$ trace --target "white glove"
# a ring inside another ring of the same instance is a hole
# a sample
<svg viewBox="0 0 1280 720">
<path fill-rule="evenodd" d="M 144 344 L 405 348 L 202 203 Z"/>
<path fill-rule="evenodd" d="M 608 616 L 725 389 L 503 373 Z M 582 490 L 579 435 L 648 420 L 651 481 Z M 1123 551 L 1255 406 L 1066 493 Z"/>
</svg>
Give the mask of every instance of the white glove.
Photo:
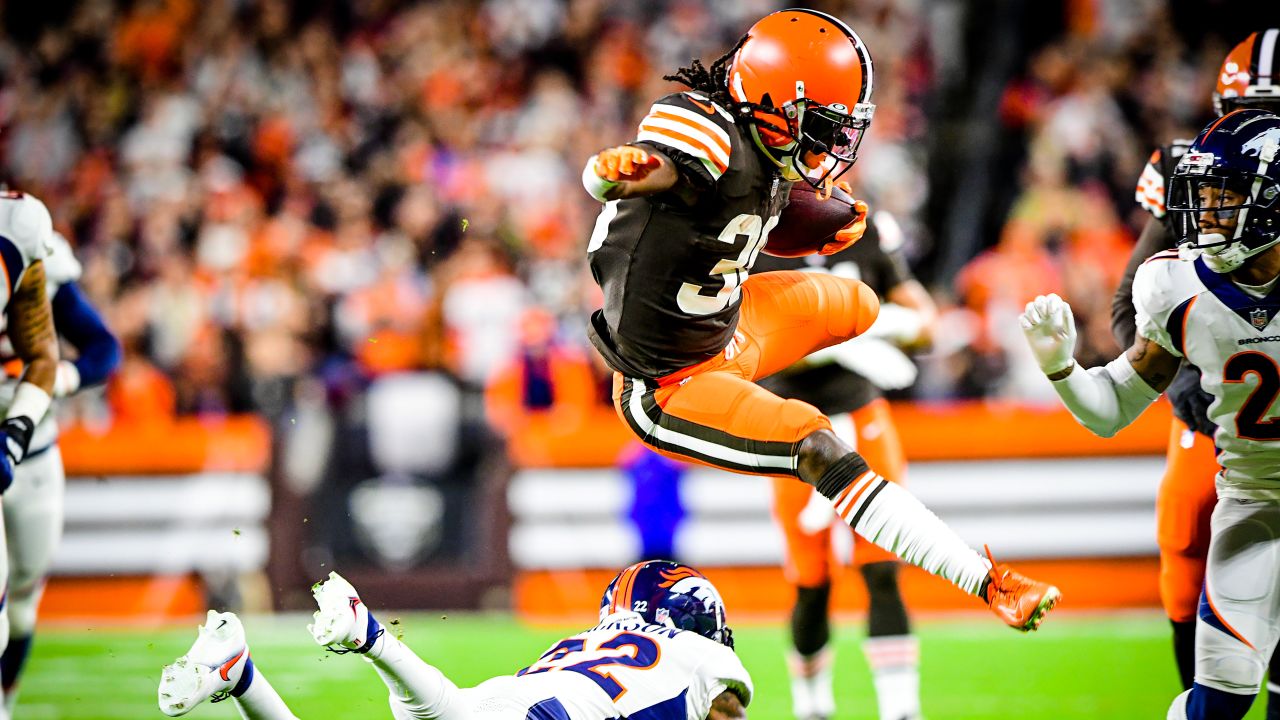
<svg viewBox="0 0 1280 720">
<path fill-rule="evenodd" d="M 1047 296 L 1040 296 L 1028 303 L 1019 320 L 1028 343 L 1042 371 L 1047 375 L 1052 375 L 1073 366 L 1077 333 L 1070 305 L 1054 293 Z"/>
<path fill-rule="evenodd" d="M 822 349 L 807 357 L 811 363 L 834 362 L 864 377 L 881 390 L 895 390 L 908 387 L 914 383 L 919 372 L 910 358 L 894 345 L 882 339 L 864 334 L 834 346 Z"/>
</svg>

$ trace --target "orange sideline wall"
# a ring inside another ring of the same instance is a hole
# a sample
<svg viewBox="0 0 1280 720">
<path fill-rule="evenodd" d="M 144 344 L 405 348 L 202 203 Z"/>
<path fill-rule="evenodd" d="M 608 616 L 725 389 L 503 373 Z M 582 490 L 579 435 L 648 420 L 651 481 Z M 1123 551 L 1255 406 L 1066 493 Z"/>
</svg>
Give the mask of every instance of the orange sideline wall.
<svg viewBox="0 0 1280 720">
<path fill-rule="evenodd" d="M 179 475 L 211 471 L 244 471 L 265 473 L 270 463 L 271 437 L 267 423 L 255 416 L 236 416 L 214 422 L 183 417 L 172 422 L 114 426 L 104 429 L 75 425 L 62 428 L 60 443 L 69 482 L 91 482 L 104 476 Z M 41 621 L 67 621 L 80 618 L 161 621 L 189 617 L 204 611 L 203 591 L 199 580 L 192 575 L 90 578 L 84 577 L 51 577 L 39 609 Z"/>
</svg>

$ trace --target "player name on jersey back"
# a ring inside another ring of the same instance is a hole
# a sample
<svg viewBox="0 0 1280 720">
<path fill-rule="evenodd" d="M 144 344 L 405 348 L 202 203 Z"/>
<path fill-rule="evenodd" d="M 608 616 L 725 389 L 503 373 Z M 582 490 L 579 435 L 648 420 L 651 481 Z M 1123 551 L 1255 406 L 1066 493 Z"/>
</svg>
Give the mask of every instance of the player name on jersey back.
<svg viewBox="0 0 1280 720">
<path fill-rule="evenodd" d="M 1219 427 L 1214 436 L 1223 470 L 1218 480 L 1219 496 L 1252 499 L 1280 500 L 1280 362 L 1280 285 L 1263 297 L 1254 297 L 1232 282 L 1226 274 L 1213 273 L 1200 259 L 1182 259 L 1174 252 L 1156 254 L 1140 267 L 1135 277 L 1133 294 L 1139 333 L 1201 369 L 1201 387 L 1214 397 L 1207 417 Z"/>
<path fill-rule="evenodd" d="M 517 696 L 530 707 L 553 696 L 571 720 L 610 720 L 617 717 L 638 720 L 705 720 L 715 697 L 727 690 L 735 691 L 746 705 L 750 701 L 752 689 L 750 677 L 731 649 L 695 633 L 647 623 L 635 612 L 621 612 L 608 616 L 596 627 L 560 641 L 516 676 L 490 680 L 475 689 L 481 692 Z"/>
</svg>

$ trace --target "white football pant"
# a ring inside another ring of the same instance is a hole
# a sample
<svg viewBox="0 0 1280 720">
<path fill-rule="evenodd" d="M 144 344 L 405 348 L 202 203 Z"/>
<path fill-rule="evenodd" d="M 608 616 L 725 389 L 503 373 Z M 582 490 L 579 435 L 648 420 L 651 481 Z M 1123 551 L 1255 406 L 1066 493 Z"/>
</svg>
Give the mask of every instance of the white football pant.
<svg viewBox="0 0 1280 720">
<path fill-rule="evenodd" d="M 1258 693 L 1280 631 L 1280 502 L 1226 498 L 1220 498 L 1212 515 L 1210 544 L 1206 568 L 1205 589 L 1197 619 L 1195 682 L 1233 694 L 1249 695 Z"/>
<path fill-rule="evenodd" d="M 65 473 L 60 449 L 55 445 L 49 449 L 26 460 L 16 467 L 14 483 L 3 496 L 4 533 L 7 540 L 8 590 L 6 613 L 9 630 L 5 635 L 6 643 L 10 633 L 19 637 L 32 635 L 35 627 L 37 608 L 46 576 L 62 534 L 65 484 Z"/>
</svg>

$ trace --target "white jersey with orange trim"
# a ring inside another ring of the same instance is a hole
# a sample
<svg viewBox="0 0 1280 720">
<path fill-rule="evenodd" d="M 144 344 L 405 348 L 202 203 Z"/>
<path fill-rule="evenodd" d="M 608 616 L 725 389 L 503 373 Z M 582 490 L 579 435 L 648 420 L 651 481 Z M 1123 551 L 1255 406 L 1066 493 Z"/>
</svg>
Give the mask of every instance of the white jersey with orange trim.
<svg viewBox="0 0 1280 720">
<path fill-rule="evenodd" d="M 746 706 L 753 692 L 750 676 L 732 649 L 692 632 L 648 623 L 638 613 L 623 611 L 607 616 L 593 628 L 560 641 L 545 652 L 540 659 L 514 676 L 497 677 L 464 691 L 473 710 L 514 711 L 519 718 L 533 717 L 563 720 L 705 720 L 715 698 L 725 691 L 735 692 Z M 540 714 L 521 714 L 536 709 Z"/>
<path fill-rule="evenodd" d="M 1218 496 L 1250 500 L 1280 500 L 1280 375 L 1280 284 L 1263 297 L 1252 296 L 1223 274 L 1214 273 L 1199 259 L 1181 259 L 1175 250 L 1154 255 L 1139 268 L 1134 278 L 1133 291 L 1138 333 L 1201 369 L 1201 387 L 1214 398 L 1206 414 L 1218 427 L 1214 437 L 1223 469 L 1218 479 Z"/>
</svg>

